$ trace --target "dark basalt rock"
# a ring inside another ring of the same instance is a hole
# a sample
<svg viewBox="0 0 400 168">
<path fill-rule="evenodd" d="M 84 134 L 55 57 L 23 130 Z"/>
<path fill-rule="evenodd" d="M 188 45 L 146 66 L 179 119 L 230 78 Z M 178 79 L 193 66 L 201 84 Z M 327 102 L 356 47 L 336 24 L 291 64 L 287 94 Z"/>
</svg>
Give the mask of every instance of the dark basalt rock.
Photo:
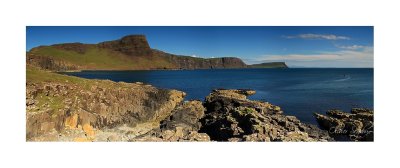
<svg viewBox="0 0 400 168">
<path fill-rule="evenodd" d="M 351 108 L 351 113 L 347 113 L 339 110 L 330 110 L 326 113 L 327 116 L 316 113 L 314 114 L 320 126 L 325 129 L 328 130 L 332 137 L 342 140 L 342 139 L 354 141 L 373 141 L 373 111 L 368 109 L 362 108 Z"/>
<path fill-rule="evenodd" d="M 204 116 L 204 108 L 201 101 L 189 101 L 183 103 L 179 105 L 172 111 L 172 115 L 168 118 L 160 122 L 160 127 L 149 132 L 145 134 L 132 139 L 132 141 L 210 141 L 210 137 L 207 134 L 198 132 L 202 124 L 198 121 Z"/>
<path fill-rule="evenodd" d="M 265 102 L 248 100 L 246 95 L 252 94 L 256 91 L 246 90 L 214 90 L 210 95 L 206 97 L 204 104 L 206 111 L 205 117 L 201 119 L 202 125 L 203 125 L 199 132 L 203 132 L 208 134 L 212 140 L 221 141 L 329 141 L 333 140 L 326 131 L 321 130 L 315 126 L 301 123 L 296 117 L 283 115 L 279 107 Z"/>
</svg>

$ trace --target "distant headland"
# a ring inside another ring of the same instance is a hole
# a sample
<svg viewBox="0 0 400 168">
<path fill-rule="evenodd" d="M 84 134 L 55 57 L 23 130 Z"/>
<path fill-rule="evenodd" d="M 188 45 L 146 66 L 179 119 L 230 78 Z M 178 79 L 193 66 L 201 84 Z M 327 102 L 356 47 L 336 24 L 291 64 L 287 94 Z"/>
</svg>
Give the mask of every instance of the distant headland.
<svg viewBox="0 0 400 168">
<path fill-rule="evenodd" d="M 97 44 L 72 43 L 56 44 L 48 46 L 41 46 L 33 48 L 28 52 L 26 58 L 27 64 L 34 65 L 43 69 L 54 71 L 68 71 L 91 70 L 141 70 L 164 69 L 210 69 L 253 68 L 289 68 L 284 62 L 275 62 L 250 65 L 245 64 L 240 58 L 232 57 L 208 58 L 200 58 L 188 56 L 171 54 L 150 47 L 149 43 L 144 35 L 129 35 L 117 40 L 101 42 Z"/>
</svg>

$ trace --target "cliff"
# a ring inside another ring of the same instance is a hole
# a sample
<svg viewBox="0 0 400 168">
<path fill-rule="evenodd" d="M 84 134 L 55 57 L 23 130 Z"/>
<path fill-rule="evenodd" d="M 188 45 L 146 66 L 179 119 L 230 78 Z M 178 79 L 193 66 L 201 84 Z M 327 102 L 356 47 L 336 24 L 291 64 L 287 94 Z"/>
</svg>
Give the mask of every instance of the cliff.
<svg viewBox="0 0 400 168">
<path fill-rule="evenodd" d="M 204 58 L 198 58 L 187 56 L 183 56 L 171 54 L 161 51 L 157 50 L 153 50 L 154 55 L 161 56 L 165 58 L 171 63 L 175 65 L 177 69 L 213 69 L 234 68 L 244 68 L 247 66 L 241 59 L 233 57 L 211 58 L 206 59 Z"/>
<path fill-rule="evenodd" d="M 238 68 L 244 68 L 248 67 L 241 59 L 233 57 L 211 58 L 197 58 L 188 56 L 176 55 L 157 50 L 151 48 L 145 36 L 143 35 L 129 35 L 117 40 L 103 42 L 96 44 L 68 43 L 62 44 L 57 44 L 49 46 L 41 46 L 34 48 L 27 52 L 26 63 L 32 65 L 48 70 L 57 71 L 80 70 L 139 70 L 162 69 L 205 69 Z"/>
<path fill-rule="evenodd" d="M 248 65 L 249 68 L 288 68 L 288 66 L 284 63 L 286 62 L 269 62 L 267 63 L 256 64 Z"/>
</svg>

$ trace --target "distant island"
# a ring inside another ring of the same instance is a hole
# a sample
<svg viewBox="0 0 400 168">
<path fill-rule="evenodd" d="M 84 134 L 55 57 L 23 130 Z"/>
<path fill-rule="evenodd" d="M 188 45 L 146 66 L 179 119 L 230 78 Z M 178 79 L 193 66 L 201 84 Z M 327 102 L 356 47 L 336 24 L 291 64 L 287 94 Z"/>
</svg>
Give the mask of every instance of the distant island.
<svg viewBox="0 0 400 168">
<path fill-rule="evenodd" d="M 111 41 L 107 41 L 96 44 L 70 43 L 58 44 L 47 46 L 41 46 L 33 48 L 28 52 L 26 58 L 27 64 L 34 65 L 43 69 L 54 71 L 98 70 L 142 70 L 165 69 L 213 69 L 236 68 L 289 68 L 284 62 L 279 62 L 265 63 L 250 65 L 245 64 L 240 58 L 232 57 L 208 58 L 200 58 L 189 56 L 177 55 L 164 52 L 156 49 L 152 49 L 144 35 L 129 35 L 117 40 Z"/>
<path fill-rule="evenodd" d="M 248 67 L 253 68 L 288 68 L 288 66 L 284 63 L 286 62 L 271 62 L 267 63 L 263 63 L 259 64 L 248 65 Z"/>
</svg>

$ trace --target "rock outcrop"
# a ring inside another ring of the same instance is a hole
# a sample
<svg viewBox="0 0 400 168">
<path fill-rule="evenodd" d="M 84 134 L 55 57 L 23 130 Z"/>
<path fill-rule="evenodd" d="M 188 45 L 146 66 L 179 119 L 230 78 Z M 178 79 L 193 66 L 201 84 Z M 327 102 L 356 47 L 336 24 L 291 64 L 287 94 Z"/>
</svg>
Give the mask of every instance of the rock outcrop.
<svg viewBox="0 0 400 168">
<path fill-rule="evenodd" d="M 364 141 L 373 141 L 374 137 L 373 130 L 374 130 L 373 117 L 373 111 L 368 109 L 362 108 L 351 108 L 351 113 L 347 113 L 339 110 L 329 110 L 326 114 L 328 115 L 322 115 L 314 112 L 314 115 L 318 122 L 321 127 L 329 131 L 330 135 L 335 138 L 339 140 Z"/>
<path fill-rule="evenodd" d="M 247 96 L 255 93 L 255 91 L 249 90 L 214 90 L 210 95 L 206 97 L 204 104 L 206 111 L 205 117 L 201 119 L 202 125 L 203 125 L 200 131 L 208 134 L 212 140 L 221 141 L 331 141 L 331 139 L 326 131 L 321 130 L 315 126 L 302 123 L 294 116 L 285 116 L 279 107 L 266 102 L 248 100 Z"/>
<path fill-rule="evenodd" d="M 152 51 L 145 36 L 143 35 L 130 35 L 122 38 L 118 40 L 104 42 L 97 44 L 100 48 L 104 48 L 109 49 L 116 51 L 121 52 L 129 56 L 145 56 L 149 57 L 152 56 Z"/>
<path fill-rule="evenodd" d="M 207 134 L 198 132 L 202 125 L 199 121 L 204 115 L 205 110 L 202 104 L 202 102 L 198 101 L 188 101 L 176 107 L 169 118 L 161 122 L 160 127 L 153 130 L 143 135 L 136 138 L 132 139 L 132 141 L 210 141 L 210 137 Z"/>
<path fill-rule="evenodd" d="M 117 83 L 109 81 L 85 80 L 81 80 L 88 83 L 73 83 L 69 84 L 63 83 L 32 83 L 28 82 L 26 86 L 27 130 L 27 140 L 52 131 L 61 132 L 65 129 L 81 129 L 86 132 L 91 129 L 112 128 L 123 125 L 134 127 L 140 124 L 147 123 L 158 123 L 170 116 L 175 107 L 183 100 L 185 93 L 179 91 L 158 89 L 149 85 L 129 83 Z"/>
</svg>

